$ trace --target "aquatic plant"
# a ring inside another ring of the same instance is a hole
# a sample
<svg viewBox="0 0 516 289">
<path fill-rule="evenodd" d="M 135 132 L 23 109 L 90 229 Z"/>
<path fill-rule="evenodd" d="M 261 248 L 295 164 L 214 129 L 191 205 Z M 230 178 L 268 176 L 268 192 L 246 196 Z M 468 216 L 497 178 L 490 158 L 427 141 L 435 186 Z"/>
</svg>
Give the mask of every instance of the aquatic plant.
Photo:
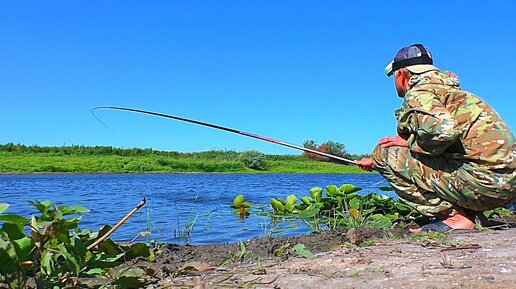
<svg viewBox="0 0 516 289">
<path fill-rule="evenodd" d="M 232 208 L 234 208 L 239 214 L 241 218 L 244 218 L 250 215 L 249 210 L 250 206 L 251 208 L 251 203 L 249 202 L 244 202 L 244 195 L 240 194 L 234 198 Z"/>
<path fill-rule="evenodd" d="M 177 217 L 177 228 L 174 229 L 172 234 L 174 238 L 177 238 L 184 239 L 187 244 L 190 240 L 190 236 L 194 228 L 200 214 L 195 212 L 193 208 L 192 209 L 189 214 L 185 224 L 181 227 L 179 217 Z M 177 203 L 176 205 L 176 212 L 177 210 Z"/>
<path fill-rule="evenodd" d="M 284 200 L 281 198 L 271 198 L 270 203 L 273 210 L 272 216 L 291 217 L 295 218 L 310 219 L 311 221 L 306 221 L 309 225 L 320 228 L 320 222 L 331 229 L 339 227 L 351 228 L 356 227 L 383 227 L 404 226 L 406 222 L 412 220 L 417 214 L 412 208 L 398 200 L 396 200 L 384 195 L 379 195 L 372 193 L 365 195 L 356 194 L 363 189 L 350 184 L 345 184 L 339 187 L 332 185 L 326 186 L 324 191 L 321 187 L 314 187 L 309 190 L 309 196 L 303 196 L 300 203 L 298 203 L 299 198 L 291 194 Z M 312 221 L 316 220 L 316 224 Z"/>
</svg>

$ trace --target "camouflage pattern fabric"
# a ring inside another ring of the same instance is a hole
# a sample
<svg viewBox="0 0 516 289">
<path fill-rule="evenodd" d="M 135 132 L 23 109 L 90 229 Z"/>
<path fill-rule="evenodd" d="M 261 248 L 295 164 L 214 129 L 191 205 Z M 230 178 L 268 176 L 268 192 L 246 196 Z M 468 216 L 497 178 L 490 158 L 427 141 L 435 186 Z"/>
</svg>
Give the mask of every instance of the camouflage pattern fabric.
<svg viewBox="0 0 516 289">
<path fill-rule="evenodd" d="M 386 178 L 395 189 L 399 197 L 427 216 L 439 216 L 452 215 L 462 209 L 477 211 L 483 211 L 506 205 L 516 200 L 516 141 L 508 127 L 493 109 L 480 98 L 459 88 L 459 79 L 453 73 L 441 71 L 432 71 L 419 75 L 415 75 L 410 78 L 407 91 L 401 109 L 395 112 L 398 134 L 408 136 L 408 147 L 392 147 L 385 149 L 377 146 L 372 155 L 373 166 Z"/>
</svg>

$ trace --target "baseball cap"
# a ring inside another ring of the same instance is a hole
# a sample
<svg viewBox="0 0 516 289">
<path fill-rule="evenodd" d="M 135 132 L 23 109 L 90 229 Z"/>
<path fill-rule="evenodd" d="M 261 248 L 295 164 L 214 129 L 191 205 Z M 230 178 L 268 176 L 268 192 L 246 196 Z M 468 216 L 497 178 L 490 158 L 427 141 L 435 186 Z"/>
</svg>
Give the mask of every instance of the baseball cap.
<svg viewBox="0 0 516 289">
<path fill-rule="evenodd" d="M 437 70 L 433 63 L 431 52 L 421 44 L 413 44 L 399 50 L 392 61 L 385 67 L 385 73 L 389 78 L 393 73 L 393 72 L 399 69 L 404 68 L 415 74 L 419 74 L 433 70 Z"/>
</svg>

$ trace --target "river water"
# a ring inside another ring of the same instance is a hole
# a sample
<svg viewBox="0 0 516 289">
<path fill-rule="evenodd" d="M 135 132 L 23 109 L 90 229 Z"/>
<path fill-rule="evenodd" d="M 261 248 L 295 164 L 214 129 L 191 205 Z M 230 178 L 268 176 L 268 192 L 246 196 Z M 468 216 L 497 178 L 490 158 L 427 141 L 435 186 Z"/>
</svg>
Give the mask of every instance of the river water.
<svg viewBox="0 0 516 289">
<path fill-rule="evenodd" d="M 110 237 L 117 241 L 129 241 L 142 232 L 151 232 L 150 236 L 139 238 L 140 242 L 152 240 L 184 244 L 232 243 L 272 234 L 276 236 L 301 234 L 311 232 L 310 228 L 302 222 L 271 222 L 272 218 L 255 214 L 264 210 L 269 210 L 269 200 L 273 197 L 285 197 L 291 193 L 299 197 L 309 195 L 308 190 L 314 186 L 339 185 L 350 183 L 363 188 L 363 193 L 373 192 L 383 194 L 378 188 L 387 184 L 380 175 L 376 174 L 79 174 L 52 174 L 48 175 L 0 175 L 0 203 L 10 203 L 7 213 L 16 213 L 27 217 L 38 212 L 28 204 L 29 200 L 50 200 L 57 204 L 80 205 L 92 210 L 80 222 L 80 228 L 96 230 L 105 224 L 114 225 L 140 202 L 144 195 L 148 202 Z M 251 209 L 254 213 L 242 220 L 230 206 L 234 197 L 242 193 L 253 205 Z"/>
</svg>

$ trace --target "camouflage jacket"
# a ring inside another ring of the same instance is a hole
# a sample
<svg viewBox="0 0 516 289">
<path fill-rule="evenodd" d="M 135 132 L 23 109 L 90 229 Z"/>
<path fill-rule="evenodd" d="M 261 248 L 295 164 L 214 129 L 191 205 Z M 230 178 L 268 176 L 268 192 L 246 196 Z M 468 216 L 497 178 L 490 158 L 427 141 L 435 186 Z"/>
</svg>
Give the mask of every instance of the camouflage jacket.
<svg viewBox="0 0 516 289">
<path fill-rule="evenodd" d="M 444 155 L 449 158 L 462 159 L 492 169 L 516 169 L 516 148 L 515 139 L 508 127 L 498 115 L 488 104 L 478 97 L 460 88 L 458 76 L 450 72 L 438 71 L 432 71 L 419 75 L 415 75 L 410 78 L 402 106 L 396 113 L 398 133 L 409 135 L 408 141 L 409 147 L 415 153 L 433 156 Z"/>
</svg>

